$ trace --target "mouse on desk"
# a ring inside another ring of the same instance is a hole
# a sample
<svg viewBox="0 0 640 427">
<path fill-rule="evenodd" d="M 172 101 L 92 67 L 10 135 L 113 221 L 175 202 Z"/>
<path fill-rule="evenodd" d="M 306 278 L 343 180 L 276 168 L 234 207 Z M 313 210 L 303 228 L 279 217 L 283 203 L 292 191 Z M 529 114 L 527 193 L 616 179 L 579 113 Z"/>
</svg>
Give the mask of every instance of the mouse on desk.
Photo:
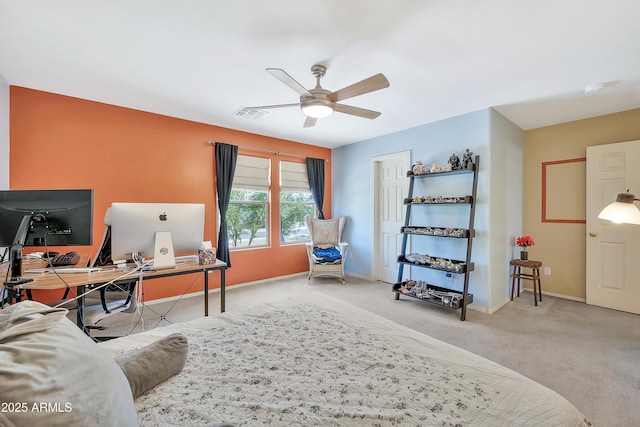
<svg viewBox="0 0 640 427">
<path fill-rule="evenodd" d="M 59 252 L 54 251 L 51 251 L 43 253 L 41 257 L 44 259 L 49 258 L 53 258 L 58 255 L 59 255 Z"/>
</svg>

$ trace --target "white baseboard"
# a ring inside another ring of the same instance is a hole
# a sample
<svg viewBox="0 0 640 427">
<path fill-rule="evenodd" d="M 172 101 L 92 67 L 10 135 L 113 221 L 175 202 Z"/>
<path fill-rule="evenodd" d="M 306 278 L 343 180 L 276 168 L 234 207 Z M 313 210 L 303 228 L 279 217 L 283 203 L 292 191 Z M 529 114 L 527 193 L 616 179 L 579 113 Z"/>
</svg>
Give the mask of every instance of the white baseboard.
<svg viewBox="0 0 640 427">
<path fill-rule="evenodd" d="M 487 314 L 492 314 L 496 312 L 506 305 L 510 300 L 509 299 L 505 299 L 504 301 L 497 306 L 488 309 L 473 305 L 473 304 L 468 305 L 467 308 L 470 309 Z"/>
<path fill-rule="evenodd" d="M 203 291 L 201 290 L 176 296 L 169 297 L 151 300 L 149 301 L 144 301 L 144 304 L 149 305 L 161 304 L 162 303 L 174 301 L 181 299 L 197 297 L 203 297 Z M 306 276 L 308 272 L 301 272 L 288 275 L 280 276 L 271 278 L 263 279 L 255 281 L 232 285 L 233 288 L 240 288 L 268 282 L 301 276 Z M 209 289 L 209 294 L 214 294 L 220 292 L 220 288 Z M 230 290 L 230 286 L 225 286 L 226 291 Z"/>
<path fill-rule="evenodd" d="M 579 298 L 566 295 L 549 292 L 543 291 L 541 294 L 555 297 L 574 301 L 586 303 L 586 299 L 584 298 Z M 527 291 L 533 293 L 533 288 L 522 287 L 522 291 Z"/>
</svg>

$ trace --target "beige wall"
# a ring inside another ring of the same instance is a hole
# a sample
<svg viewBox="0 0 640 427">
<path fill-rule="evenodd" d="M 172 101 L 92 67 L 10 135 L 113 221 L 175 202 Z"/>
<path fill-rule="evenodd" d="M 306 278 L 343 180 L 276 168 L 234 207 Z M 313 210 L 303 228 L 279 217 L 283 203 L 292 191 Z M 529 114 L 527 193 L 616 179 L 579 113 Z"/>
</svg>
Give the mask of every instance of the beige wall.
<svg viewBox="0 0 640 427">
<path fill-rule="evenodd" d="M 560 223 L 542 222 L 542 163 L 552 162 L 586 157 L 586 147 L 640 139 L 640 108 L 639 109 L 532 130 L 525 132 L 524 161 L 523 233 L 531 235 L 535 239 L 536 245 L 529 248 L 529 258 L 543 262 L 543 267 L 551 267 L 551 276 L 542 276 L 542 288 L 544 292 L 581 300 L 585 299 L 586 246 L 585 241 L 586 228 L 584 223 Z M 584 220 L 585 205 L 577 212 L 574 206 L 564 205 L 560 197 L 563 191 L 574 192 L 567 199 L 573 204 L 586 201 L 586 180 L 584 164 L 576 163 L 567 163 L 549 168 L 547 187 L 549 194 L 547 198 L 547 216 L 556 219 L 576 219 L 559 216 L 575 217 L 579 212 Z"/>
</svg>

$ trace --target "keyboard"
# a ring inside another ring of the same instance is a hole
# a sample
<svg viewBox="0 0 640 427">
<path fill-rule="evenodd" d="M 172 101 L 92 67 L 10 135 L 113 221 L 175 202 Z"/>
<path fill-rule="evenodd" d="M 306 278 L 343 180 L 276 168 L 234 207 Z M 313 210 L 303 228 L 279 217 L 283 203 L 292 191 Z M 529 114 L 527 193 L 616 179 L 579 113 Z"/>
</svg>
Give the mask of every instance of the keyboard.
<svg viewBox="0 0 640 427">
<path fill-rule="evenodd" d="M 55 270 L 55 273 L 62 274 L 73 274 L 84 273 L 84 274 L 97 271 L 101 271 L 102 269 L 98 267 L 80 267 L 76 268 L 59 268 Z M 25 270 L 25 273 L 53 273 L 54 269 L 50 268 L 42 268 L 40 269 L 33 269 Z"/>
<path fill-rule="evenodd" d="M 77 264 L 80 260 L 80 256 L 75 252 L 69 252 L 67 253 L 58 255 L 51 259 L 50 260 L 50 265 L 54 267 L 69 266 Z"/>
</svg>

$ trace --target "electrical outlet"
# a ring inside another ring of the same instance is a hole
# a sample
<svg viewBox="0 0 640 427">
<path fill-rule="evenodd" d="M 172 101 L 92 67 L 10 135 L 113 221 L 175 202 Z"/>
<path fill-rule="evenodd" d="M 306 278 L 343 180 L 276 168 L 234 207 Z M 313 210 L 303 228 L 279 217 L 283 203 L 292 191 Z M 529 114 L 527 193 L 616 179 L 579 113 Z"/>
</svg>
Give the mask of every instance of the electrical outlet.
<svg viewBox="0 0 640 427">
<path fill-rule="evenodd" d="M 544 275 L 550 276 L 551 274 L 551 267 L 544 267 Z"/>
</svg>

